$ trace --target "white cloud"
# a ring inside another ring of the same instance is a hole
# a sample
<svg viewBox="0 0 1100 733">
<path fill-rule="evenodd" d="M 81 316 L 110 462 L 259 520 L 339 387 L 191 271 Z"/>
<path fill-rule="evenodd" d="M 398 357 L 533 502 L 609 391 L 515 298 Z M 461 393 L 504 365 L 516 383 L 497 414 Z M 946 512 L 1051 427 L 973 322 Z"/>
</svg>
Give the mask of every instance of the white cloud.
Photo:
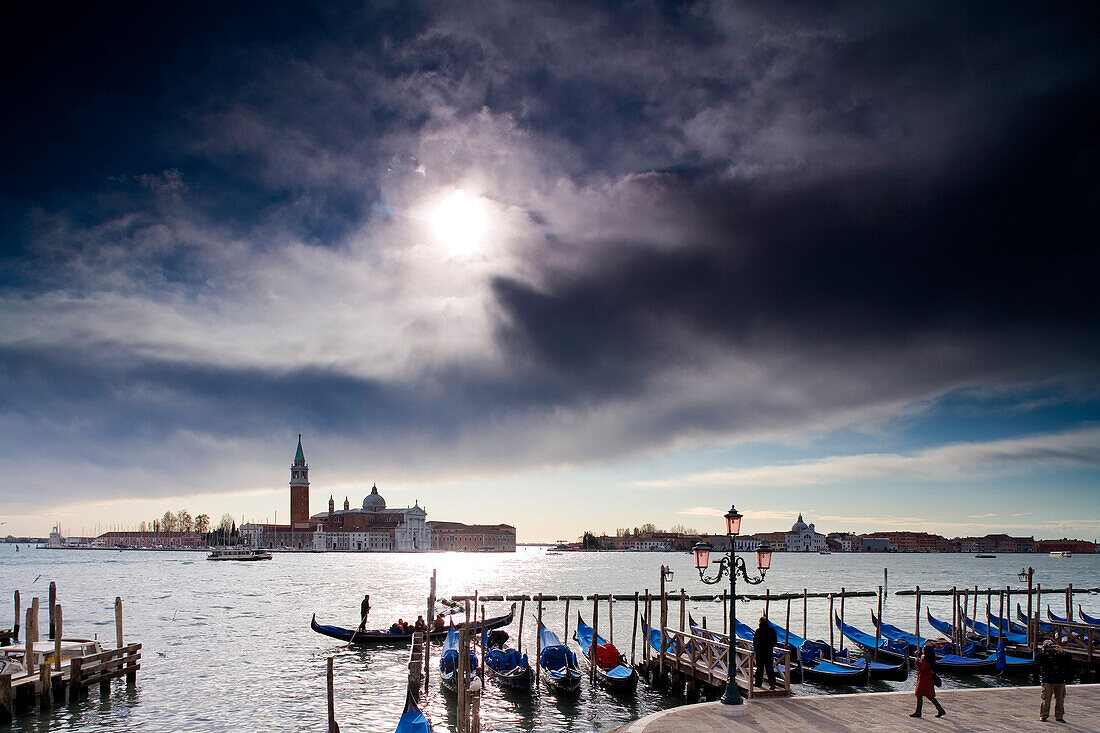
<svg viewBox="0 0 1100 733">
<path fill-rule="evenodd" d="M 960 443 L 904 454 L 865 454 L 830 457 L 793 463 L 708 471 L 671 478 L 638 482 L 640 486 L 655 488 L 678 488 L 690 486 L 797 486 L 833 484 L 862 479 L 964 480 L 982 478 L 1055 466 L 1100 468 L 1100 428 L 1090 427 L 1081 430 L 979 443 Z"/>
</svg>

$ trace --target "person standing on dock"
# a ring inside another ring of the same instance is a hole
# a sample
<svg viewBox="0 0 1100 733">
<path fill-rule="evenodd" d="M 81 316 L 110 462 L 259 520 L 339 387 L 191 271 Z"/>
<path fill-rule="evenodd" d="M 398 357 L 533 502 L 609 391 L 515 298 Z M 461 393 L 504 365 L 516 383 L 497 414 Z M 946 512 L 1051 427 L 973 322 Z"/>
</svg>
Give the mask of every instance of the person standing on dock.
<svg viewBox="0 0 1100 733">
<path fill-rule="evenodd" d="M 1055 702 L 1055 721 L 1064 722 L 1064 704 L 1066 684 L 1069 679 L 1071 671 L 1071 660 L 1070 655 L 1048 638 L 1035 658 L 1039 667 L 1042 686 L 1040 713 L 1040 721 L 1047 721 L 1052 696 Z"/>
<path fill-rule="evenodd" d="M 755 675 L 755 684 L 758 688 L 763 686 L 763 677 L 766 670 L 770 689 L 775 689 L 774 649 L 778 642 L 777 635 L 775 631 L 768 622 L 767 617 L 762 616 L 753 637 L 753 648 L 757 663 Z"/>
<path fill-rule="evenodd" d="M 935 697 L 936 681 L 938 677 L 935 672 L 934 665 L 935 653 L 932 645 L 928 644 L 924 648 L 916 663 L 917 675 L 917 681 L 915 693 L 917 700 L 916 711 L 910 717 L 918 718 L 922 717 L 923 699 L 929 698 L 938 711 L 936 717 L 943 717 L 947 713 Z"/>
<path fill-rule="evenodd" d="M 359 626 L 360 631 L 364 630 L 370 610 L 370 597 L 368 593 L 364 598 L 361 604 L 361 622 Z"/>
</svg>

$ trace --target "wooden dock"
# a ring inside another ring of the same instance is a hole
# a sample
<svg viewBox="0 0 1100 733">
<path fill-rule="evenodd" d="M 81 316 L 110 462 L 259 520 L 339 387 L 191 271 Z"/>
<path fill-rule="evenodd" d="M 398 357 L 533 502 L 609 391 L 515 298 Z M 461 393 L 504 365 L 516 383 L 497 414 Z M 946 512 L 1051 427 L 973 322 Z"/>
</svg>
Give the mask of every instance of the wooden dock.
<svg viewBox="0 0 1100 733">
<path fill-rule="evenodd" d="M 135 684 L 141 657 L 141 643 L 124 644 L 122 633 L 122 598 L 115 599 L 116 648 L 87 654 L 86 649 L 93 642 L 63 638 L 63 607 L 56 602 L 56 588 L 50 583 L 49 641 L 39 641 L 39 601 L 35 596 L 26 612 L 25 638 L 21 648 L 22 674 L 0 674 L 0 725 L 9 724 L 17 710 L 37 707 L 44 712 L 65 702 L 72 704 L 78 702 L 89 687 L 98 685 L 101 696 L 109 695 L 111 680 L 125 677 L 128 684 Z M 15 600 L 17 616 L 19 609 L 19 595 L 16 591 Z"/>
<path fill-rule="evenodd" d="M 936 720 L 934 707 L 925 704 L 923 719 L 908 718 L 915 708 L 913 692 L 875 693 L 797 697 L 766 702 L 746 702 L 741 716 L 725 717 L 716 702 L 691 705 L 656 713 L 617 729 L 614 733 L 756 733 L 760 731 L 795 731 L 806 730 L 842 733 L 858 733 L 906 731 L 972 731 L 984 733 L 1014 733 L 1039 730 L 1084 732 L 1093 733 L 1100 727 L 1100 684 L 1067 685 L 1065 724 L 1056 723 L 1052 716 L 1046 724 L 1039 721 L 1040 688 L 1036 686 L 945 690 L 936 693 L 947 712 L 946 717 Z"/>
</svg>

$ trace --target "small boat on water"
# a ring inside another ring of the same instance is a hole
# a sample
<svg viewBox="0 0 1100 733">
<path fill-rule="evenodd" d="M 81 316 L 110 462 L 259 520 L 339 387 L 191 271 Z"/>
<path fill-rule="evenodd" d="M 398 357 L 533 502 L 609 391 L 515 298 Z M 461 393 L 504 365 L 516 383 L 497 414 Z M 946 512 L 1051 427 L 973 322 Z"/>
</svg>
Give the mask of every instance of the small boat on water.
<svg viewBox="0 0 1100 733">
<path fill-rule="evenodd" d="M 453 625 L 448 631 L 441 653 L 439 664 L 441 684 L 446 691 L 457 693 L 459 681 L 458 677 L 459 655 L 459 632 Z M 478 668 L 478 657 L 472 650 L 468 650 L 469 658 L 468 670 L 471 677 Z"/>
<path fill-rule="evenodd" d="M 1069 551 L 1053 551 L 1048 554 L 1052 558 L 1071 558 L 1073 554 Z"/>
<path fill-rule="evenodd" d="M 905 680 L 908 676 L 908 664 L 902 659 L 890 661 L 875 661 L 869 658 L 851 657 L 846 649 L 832 649 L 824 640 L 805 640 L 768 620 L 775 631 L 780 642 L 797 648 L 799 662 L 805 675 L 823 682 L 852 684 L 859 681 L 859 674 L 866 674 L 875 679 Z"/>
<path fill-rule="evenodd" d="M 60 645 L 61 663 L 62 668 L 68 666 L 70 658 L 81 657 L 99 653 L 104 650 L 98 641 L 80 638 L 63 638 Z M 56 668 L 56 641 L 48 640 L 33 642 L 31 649 L 36 667 L 40 667 L 43 663 L 48 661 Z M 13 662 L 16 657 L 25 665 L 24 657 L 27 651 L 26 644 L 13 644 L 0 647 L 0 662 Z"/>
<path fill-rule="evenodd" d="M 564 693 L 574 693 L 579 691 L 582 676 L 578 666 L 577 658 L 574 652 L 560 642 L 556 635 L 544 626 L 539 625 L 539 633 L 541 649 L 539 660 L 539 664 L 542 671 L 541 678 L 552 691 Z"/>
<path fill-rule="evenodd" d="M 500 686 L 512 689 L 530 691 L 532 686 L 532 677 L 527 654 L 521 654 L 517 649 L 506 646 L 508 635 L 505 631 L 498 629 L 491 632 L 482 631 L 482 642 L 485 649 L 485 668 L 488 676 Z"/>
<path fill-rule="evenodd" d="M 834 615 L 834 622 L 838 630 L 854 644 L 859 647 L 869 659 L 876 653 L 876 640 L 878 658 L 897 663 L 907 663 L 909 659 L 909 645 L 906 641 L 892 639 L 880 635 L 877 641 L 875 636 L 862 631 L 841 621 L 838 615 Z"/>
<path fill-rule="evenodd" d="M 420 708 L 411 688 L 407 693 L 405 708 L 397 724 L 396 733 L 432 733 L 433 729 L 430 722 Z"/>
<path fill-rule="evenodd" d="M 982 559 L 996 558 L 996 554 L 980 553 L 975 555 L 976 558 L 984 558 Z"/>
<path fill-rule="evenodd" d="M 315 613 L 311 621 L 311 628 L 316 632 L 345 642 L 364 645 L 402 643 L 409 643 L 412 639 L 413 633 L 392 633 L 388 630 L 378 629 L 363 630 L 318 624 Z M 515 608 L 514 602 L 508 614 L 471 623 L 471 628 L 476 632 L 485 629 L 495 629 L 511 624 L 514 616 Z M 445 629 L 438 629 L 430 632 L 430 639 L 440 639 L 446 637 L 449 631 Z"/>
<path fill-rule="evenodd" d="M 596 681 L 606 688 L 618 691 L 632 690 L 636 687 L 637 673 L 627 665 L 623 656 L 616 647 L 599 636 L 595 634 L 595 661 L 591 657 L 594 630 L 585 623 L 578 613 L 577 626 L 573 637 L 580 645 L 583 657 L 594 667 Z"/>
<path fill-rule="evenodd" d="M 219 561 L 250 561 L 271 560 L 272 556 L 270 552 L 260 548 L 232 547 L 225 548 L 215 548 L 207 557 L 208 560 Z"/>
</svg>

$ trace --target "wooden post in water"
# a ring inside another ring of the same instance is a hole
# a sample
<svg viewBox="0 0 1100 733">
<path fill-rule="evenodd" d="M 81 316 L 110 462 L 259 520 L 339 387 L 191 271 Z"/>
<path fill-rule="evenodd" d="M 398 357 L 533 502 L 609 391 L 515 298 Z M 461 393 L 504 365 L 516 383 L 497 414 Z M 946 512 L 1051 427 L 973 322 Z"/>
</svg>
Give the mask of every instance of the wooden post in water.
<svg viewBox="0 0 1100 733">
<path fill-rule="evenodd" d="M 40 697 L 40 709 L 44 711 L 50 709 L 52 702 L 51 669 L 51 662 L 45 661 L 41 666 L 39 675 Z"/>
<path fill-rule="evenodd" d="M 537 619 L 536 642 L 536 684 L 539 683 L 541 666 L 538 662 L 541 658 L 541 639 L 542 617 L 543 602 L 542 601 L 542 593 L 540 592 L 537 597 Z M 563 644 L 567 645 L 567 639 L 562 639 Z"/>
<path fill-rule="evenodd" d="M 1036 583 L 1036 605 L 1035 612 L 1036 626 L 1037 630 L 1041 619 L 1041 608 L 1042 604 L 1041 599 L 1042 594 L 1041 583 Z"/>
<path fill-rule="evenodd" d="M 652 601 L 649 588 L 645 589 L 645 617 L 647 629 L 643 629 L 642 654 L 643 662 L 648 663 L 650 656 L 650 651 L 651 647 L 650 642 L 651 635 L 650 631 L 653 627 L 654 620 L 652 616 Z"/>
<path fill-rule="evenodd" d="M 770 617 L 769 611 L 770 609 L 770 589 L 766 589 L 765 600 L 765 606 L 764 617 Z"/>
<path fill-rule="evenodd" d="M 977 620 L 978 614 L 979 589 L 978 585 L 975 585 L 974 592 L 973 613 L 970 618 L 972 622 Z M 964 625 L 964 634 L 965 632 L 965 623 Z"/>
<path fill-rule="evenodd" d="M 679 629 L 681 632 L 685 631 L 686 617 L 686 593 L 685 589 L 681 588 L 680 595 L 680 612 Z"/>
<path fill-rule="evenodd" d="M 957 645 L 957 633 L 958 625 L 957 621 L 958 607 L 958 595 L 957 588 L 953 585 L 952 590 L 952 643 L 956 645 L 954 652 L 955 654 L 962 655 L 961 649 Z"/>
<path fill-rule="evenodd" d="M 5 725 L 11 722 L 12 718 L 12 701 L 11 673 L 0 674 L 0 723 Z"/>
<path fill-rule="evenodd" d="M 631 666 L 634 667 L 636 662 L 635 652 L 637 631 L 638 627 L 639 605 L 639 594 L 636 590 L 634 594 L 634 603 L 633 624 L 631 640 L 631 653 L 630 657 L 631 661 Z"/>
<path fill-rule="evenodd" d="M 521 599 L 521 609 L 518 636 L 519 634 L 519 639 L 517 639 L 517 649 L 522 655 L 522 649 L 521 649 L 523 634 L 523 628 L 525 612 L 525 607 L 526 599 Z M 536 635 L 538 634 L 538 630 L 536 628 Z M 536 661 L 536 667 L 537 665 L 537 659 Z"/>
<path fill-rule="evenodd" d="M 456 676 L 458 698 L 457 703 L 457 725 L 456 729 L 458 733 L 466 733 L 468 727 L 469 717 L 468 695 L 469 687 L 468 673 L 469 661 L 468 645 L 469 641 L 469 624 L 465 623 L 459 631 L 459 641 L 458 664 Z M 469 606 L 467 600 L 467 611 Z"/>
<path fill-rule="evenodd" d="M 845 589 L 843 586 L 841 591 L 840 612 L 840 617 L 842 624 L 845 622 Z M 839 650 L 843 653 L 844 636 L 842 633 L 839 640 Z M 835 626 L 834 617 L 831 616 L 829 620 L 831 630 Z M 880 620 L 881 618 L 881 608 L 880 610 Z"/>
<path fill-rule="evenodd" d="M 1072 583 L 1068 584 L 1065 592 L 1066 602 L 1066 617 L 1069 622 L 1073 623 L 1072 594 Z"/>
<path fill-rule="evenodd" d="M 48 595 L 49 609 L 49 621 L 48 638 L 52 641 L 55 637 L 55 616 L 56 594 L 56 583 L 52 580 L 49 585 Z"/>
<path fill-rule="evenodd" d="M 881 626 L 882 620 L 883 590 L 883 586 L 879 586 L 878 593 L 878 615 Z M 873 657 L 873 661 L 878 661 L 879 643 L 881 630 L 879 627 L 876 634 L 876 642 Z M 843 642 L 844 635 L 842 632 L 841 637 Z"/>
<path fill-rule="evenodd" d="M 790 627 L 790 618 L 791 604 L 791 600 L 788 596 L 786 607 L 786 615 L 785 630 L 786 632 L 784 641 L 785 645 L 789 645 Z"/>
<path fill-rule="evenodd" d="M 328 733 L 339 733 L 339 727 L 335 719 L 334 700 L 334 658 L 330 656 L 327 660 L 327 695 L 328 717 Z"/>
<path fill-rule="evenodd" d="M 62 608 L 60 604 L 56 604 L 54 608 L 53 628 L 50 630 L 55 632 L 54 641 L 54 665 L 59 671 L 61 664 L 62 621 Z"/>
<path fill-rule="evenodd" d="M 592 637 L 588 652 L 590 665 L 590 682 L 594 683 L 595 677 L 595 670 L 597 662 L 597 636 L 599 604 L 599 593 L 593 595 Z"/>
<path fill-rule="evenodd" d="M 570 619 L 570 600 L 567 596 L 566 602 L 564 628 L 562 640 L 563 644 L 568 645 L 568 631 Z"/>
<path fill-rule="evenodd" d="M 664 631 L 667 625 L 667 594 L 665 584 L 665 580 L 666 566 L 662 565 L 660 568 L 660 618 L 658 626 L 660 643 L 658 662 L 659 677 L 662 685 L 664 680 L 665 656 L 664 652 L 667 644 L 665 637 Z"/>
<path fill-rule="evenodd" d="M 33 644 L 35 640 L 34 635 L 34 629 L 33 625 L 34 621 L 33 612 L 34 606 L 33 602 L 26 612 L 26 627 L 24 632 L 25 644 L 24 667 L 28 675 L 33 674 L 34 670 L 34 665 Z"/>
<path fill-rule="evenodd" d="M 920 612 L 921 608 L 921 594 L 919 585 L 917 585 L 915 590 L 916 600 L 915 629 L 915 633 L 919 646 L 920 638 L 920 626 L 921 616 Z"/>
<path fill-rule="evenodd" d="M 20 613 L 20 590 L 14 590 L 14 601 L 15 617 L 13 626 L 13 630 L 15 637 L 13 641 L 18 641 L 21 620 Z"/>
<path fill-rule="evenodd" d="M 122 604 L 121 597 L 116 597 L 115 604 L 115 624 L 117 648 L 123 648 L 123 627 Z"/>
<path fill-rule="evenodd" d="M 804 588 L 803 597 L 803 639 L 807 639 L 807 627 L 808 593 L 806 588 Z"/>
<path fill-rule="evenodd" d="M 834 599 L 833 594 L 829 593 L 829 617 L 830 621 L 829 625 L 830 637 L 829 635 L 830 643 L 830 660 L 834 659 L 833 658 L 834 637 L 833 633 L 834 625 L 831 620 L 834 616 Z"/>
<path fill-rule="evenodd" d="M 613 616 L 613 594 L 609 592 L 608 597 L 608 642 L 614 645 Z"/>
<path fill-rule="evenodd" d="M 437 587 L 437 570 L 433 569 L 430 581 L 430 591 L 428 601 L 427 614 L 427 630 L 424 637 L 423 654 L 423 673 L 424 689 L 427 690 L 429 684 L 431 640 L 431 634 L 434 628 L 436 595 Z M 521 630 L 522 628 L 522 617 L 521 619 Z"/>
<path fill-rule="evenodd" d="M 1028 586 L 1027 597 L 1027 612 L 1028 644 L 1034 652 L 1035 642 L 1033 638 L 1031 618 L 1032 620 L 1032 594 L 1033 568 L 1029 567 L 1027 571 L 1027 582 Z M 1009 612 L 1011 613 L 1011 608 Z"/>
<path fill-rule="evenodd" d="M 998 642 L 1002 641 L 1005 629 L 1004 628 L 1006 622 L 1004 610 L 1005 610 L 1005 593 L 999 590 L 999 612 L 998 635 Z"/>
</svg>

